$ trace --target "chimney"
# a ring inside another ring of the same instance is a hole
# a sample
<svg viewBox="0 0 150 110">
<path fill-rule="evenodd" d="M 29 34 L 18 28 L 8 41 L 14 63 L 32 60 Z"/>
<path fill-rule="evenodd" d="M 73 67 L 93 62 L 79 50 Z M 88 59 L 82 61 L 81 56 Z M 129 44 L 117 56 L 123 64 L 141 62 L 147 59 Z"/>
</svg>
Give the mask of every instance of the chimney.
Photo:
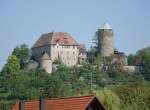
<svg viewBox="0 0 150 110">
<path fill-rule="evenodd" d="M 19 110 L 25 110 L 24 107 L 24 102 L 25 101 L 21 100 L 19 102 Z"/>
<path fill-rule="evenodd" d="M 45 100 L 41 95 L 39 102 L 39 104 L 40 110 L 45 110 Z"/>
</svg>

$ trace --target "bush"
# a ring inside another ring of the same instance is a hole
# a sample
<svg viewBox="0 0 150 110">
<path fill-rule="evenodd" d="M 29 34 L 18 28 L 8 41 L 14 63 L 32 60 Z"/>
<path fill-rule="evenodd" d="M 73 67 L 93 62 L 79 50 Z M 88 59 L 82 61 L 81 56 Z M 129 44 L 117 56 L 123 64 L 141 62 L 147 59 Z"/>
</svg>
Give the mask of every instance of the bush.
<svg viewBox="0 0 150 110">
<path fill-rule="evenodd" d="M 98 91 L 96 91 L 96 96 L 101 100 L 99 101 L 103 101 L 102 102 L 107 109 L 108 110 L 120 110 L 120 104 L 121 106 L 120 101 L 120 100 L 118 96 L 113 92 L 111 90 L 105 89 L 104 90 Z"/>
<path fill-rule="evenodd" d="M 150 92 L 150 87 L 144 84 L 140 84 L 136 83 L 137 84 L 133 84 L 123 85 L 119 87 L 115 90 L 116 93 L 116 95 L 117 93 L 120 98 L 123 104 L 122 107 L 123 105 L 124 110 L 126 110 L 128 107 L 128 110 L 138 108 L 135 110 L 148 110 L 146 109 L 150 108 L 150 94 L 149 90 Z"/>
</svg>

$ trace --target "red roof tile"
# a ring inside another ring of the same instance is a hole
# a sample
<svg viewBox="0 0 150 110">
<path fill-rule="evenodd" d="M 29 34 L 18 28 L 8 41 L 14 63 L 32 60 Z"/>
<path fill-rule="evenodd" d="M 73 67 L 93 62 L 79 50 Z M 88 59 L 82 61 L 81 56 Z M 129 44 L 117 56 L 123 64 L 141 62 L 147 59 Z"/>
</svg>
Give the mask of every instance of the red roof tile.
<svg viewBox="0 0 150 110">
<path fill-rule="evenodd" d="M 74 39 L 69 33 L 63 32 L 50 32 L 52 33 L 47 33 L 42 35 L 36 42 L 33 46 L 32 48 L 43 46 L 51 44 L 56 44 L 57 43 L 61 45 L 77 45 L 77 43 Z"/>
<path fill-rule="evenodd" d="M 96 97 L 94 96 L 83 96 L 79 97 L 73 97 L 69 98 L 53 99 L 47 99 L 45 100 L 46 104 L 45 103 L 46 109 L 44 110 L 85 110 L 93 100 L 94 100 L 98 101 Z M 24 103 L 25 110 L 39 110 L 39 100 L 36 100 L 32 101 L 28 101 Z M 19 110 L 19 103 L 17 102 L 12 108 L 11 110 Z M 105 110 L 101 103 L 99 102 L 97 103 L 101 106 L 99 107 L 103 109 L 100 110 Z"/>
</svg>

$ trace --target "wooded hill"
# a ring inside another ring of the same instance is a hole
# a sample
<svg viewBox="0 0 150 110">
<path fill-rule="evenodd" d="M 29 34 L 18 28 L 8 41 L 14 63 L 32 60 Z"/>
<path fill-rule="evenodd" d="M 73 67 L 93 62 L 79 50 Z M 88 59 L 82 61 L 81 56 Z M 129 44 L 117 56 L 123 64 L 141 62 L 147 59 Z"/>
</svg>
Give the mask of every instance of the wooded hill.
<svg viewBox="0 0 150 110">
<path fill-rule="evenodd" d="M 86 62 L 82 62 L 82 66 L 80 67 L 68 68 L 61 64 L 59 66 L 57 70 L 51 74 L 47 74 L 44 70 L 32 70 L 28 71 L 24 69 L 24 65 L 30 58 L 30 50 L 27 45 L 23 44 L 23 45 L 16 47 L 8 58 L 7 62 L 4 66 L 0 74 L 0 110 L 9 110 L 14 103 L 20 99 L 27 100 L 36 99 L 42 96 L 51 98 L 60 97 L 79 96 L 83 95 L 96 94 L 102 101 L 105 106 L 108 110 L 133 110 L 131 109 L 140 110 L 150 110 L 150 88 L 149 84 L 150 78 L 150 47 L 143 49 L 139 50 L 136 54 L 128 56 L 128 60 L 129 64 L 134 65 L 140 58 L 144 63 L 143 71 L 135 73 L 126 72 L 120 66 L 116 70 L 110 69 L 108 71 L 104 71 L 99 69 L 98 63 L 95 63 L 95 67 L 91 64 Z"/>
</svg>

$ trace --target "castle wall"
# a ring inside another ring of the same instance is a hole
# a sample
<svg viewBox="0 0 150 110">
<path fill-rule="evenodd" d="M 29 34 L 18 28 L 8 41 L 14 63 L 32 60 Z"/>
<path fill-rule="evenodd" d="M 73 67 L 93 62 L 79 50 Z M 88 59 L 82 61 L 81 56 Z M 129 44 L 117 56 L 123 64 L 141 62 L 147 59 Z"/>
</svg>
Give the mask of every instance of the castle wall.
<svg viewBox="0 0 150 110">
<path fill-rule="evenodd" d="M 52 61 L 54 61 L 59 58 L 63 64 L 69 67 L 72 66 L 76 65 L 78 62 L 78 57 L 79 51 L 76 45 L 61 45 L 57 44 L 55 45 L 51 45 L 51 57 Z"/>
<path fill-rule="evenodd" d="M 48 73 L 52 73 L 52 62 L 49 58 L 49 60 L 41 60 L 40 63 L 40 68 L 45 69 L 46 72 Z"/>
<path fill-rule="evenodd" d="M 46 45 L 44 46 L 33 48 L 32 49 L 32 54 L 37 61 L 39 61 L 40 58 L 43 54 L 45 51 L 50 57 L 50 52 L 51 48 L 50 50 L 50 45 Z"/>
</svg>

